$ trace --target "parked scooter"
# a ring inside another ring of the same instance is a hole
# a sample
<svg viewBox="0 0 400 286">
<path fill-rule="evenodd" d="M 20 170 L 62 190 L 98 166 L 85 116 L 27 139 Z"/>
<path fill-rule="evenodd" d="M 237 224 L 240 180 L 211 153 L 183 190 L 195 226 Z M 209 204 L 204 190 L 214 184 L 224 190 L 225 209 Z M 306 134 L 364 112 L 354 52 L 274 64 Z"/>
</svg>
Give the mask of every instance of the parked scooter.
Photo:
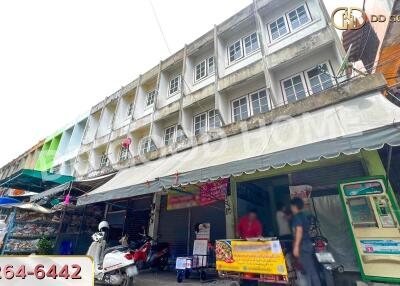
<svg viewBox="0 0 400 286">
<path fill-rule="evenodd" d="M 136 242 L 136 248 L 134 252 L 134 259 L 137 266 L 139 270 L 145 269 L 156 268 L 161 271 L 164 270 L 168 267 L 168 261 L 170 254 L 170 247 L 168 243 L 156 243 L 153 238 L 148 235 L 144 233 L 140 235 L 144 238 Z"/>
<path fill-rule="evenodd" d="M 94 233 L 92 236 L 93 241 L 88 250 L 86 255 L 92 256 L 94 261 L 94 275 L 96 280 L 110 285 L 133 286 L 133 277 L 137 275 L 138 273 L 134 258 L 135 253 L 127 247 L 121 246 L 106 248 L 106 245 L 109 228 L 108 222 L 103 221 L 98 225 L 99 232 Z"/>
</svg>

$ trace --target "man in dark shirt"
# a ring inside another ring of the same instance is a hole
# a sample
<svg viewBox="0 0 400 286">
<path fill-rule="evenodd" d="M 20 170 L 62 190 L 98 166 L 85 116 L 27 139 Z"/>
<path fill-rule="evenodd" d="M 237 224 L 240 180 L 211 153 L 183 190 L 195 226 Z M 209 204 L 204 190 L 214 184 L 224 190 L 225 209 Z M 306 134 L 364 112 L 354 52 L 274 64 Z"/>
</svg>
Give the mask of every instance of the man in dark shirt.
<svg viewBox="0 0 400 286">
<path fill-rule="evenodd" d="M 306 275 L 308 286 L 320 286 L 321 282 L 318 273 L 315 263 L 314 256 L 314 251 L 311 239 L 308 232 L 310 227 L 310 223 L 308 218 L 303 212 L 304 202 L 299 198 L 293 198 L 290 203 L 292 212 L 294 216 L 292 223 L 294 237 L 293 254 L 299 260 L 302 265 Z"/>
</svg>

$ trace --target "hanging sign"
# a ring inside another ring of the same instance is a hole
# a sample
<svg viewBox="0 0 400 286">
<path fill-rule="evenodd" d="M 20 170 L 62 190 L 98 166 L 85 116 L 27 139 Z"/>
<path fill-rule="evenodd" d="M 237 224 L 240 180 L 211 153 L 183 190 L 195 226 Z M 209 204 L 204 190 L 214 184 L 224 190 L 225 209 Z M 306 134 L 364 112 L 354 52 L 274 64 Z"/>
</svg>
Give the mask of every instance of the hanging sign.
<svg viewBox="0 0 400 286">
<path fill-rule="evenodd" d="M 177 209 L 188 208 L 198 206 L 204 206 L 212 204 L 218 201 L 224 201 L 225 199 L 229 179 L 223 179 L 215 181 L 204 183 L 199 186 L 191 185 L 183 187 L 183 192 L 169 192 L 168 195 L 167 210 L 172 210 Z"/>
</svg>

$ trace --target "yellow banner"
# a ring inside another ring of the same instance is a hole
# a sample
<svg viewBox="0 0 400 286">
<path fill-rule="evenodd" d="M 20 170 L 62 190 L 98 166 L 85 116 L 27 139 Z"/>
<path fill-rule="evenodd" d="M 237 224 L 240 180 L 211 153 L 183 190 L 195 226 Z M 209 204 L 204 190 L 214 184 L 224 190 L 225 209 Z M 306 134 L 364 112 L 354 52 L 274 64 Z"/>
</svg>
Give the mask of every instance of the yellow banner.
<svg viewBox="0 0 400 286">
<path fill-rule="evenodd" d="M 217 271 L 235 272 L 261 274 L 272 275 L 281 275 L 288 276 L 284 255 L 279 241 L 252 241 L 230 240 L 219 240 L 216 243 Z"/>
</svg>

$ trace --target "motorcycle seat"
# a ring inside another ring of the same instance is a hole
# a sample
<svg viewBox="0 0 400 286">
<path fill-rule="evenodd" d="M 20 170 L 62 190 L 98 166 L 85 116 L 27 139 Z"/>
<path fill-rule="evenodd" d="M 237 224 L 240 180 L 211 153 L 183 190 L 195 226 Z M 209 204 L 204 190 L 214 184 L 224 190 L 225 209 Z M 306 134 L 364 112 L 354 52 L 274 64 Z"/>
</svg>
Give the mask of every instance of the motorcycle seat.
<svg viewBox="0 0 400 286">
<path fill-rule="evenodd" d="M 120 252 L 127 251 L 129 248 L 125 246 L 120 245 L 118 246 L 110 247 L 105 249 L 104 254 L 105 256 L 108 253 L 118 250 L 116 251 L 122 251 Z"/>
</svg>

